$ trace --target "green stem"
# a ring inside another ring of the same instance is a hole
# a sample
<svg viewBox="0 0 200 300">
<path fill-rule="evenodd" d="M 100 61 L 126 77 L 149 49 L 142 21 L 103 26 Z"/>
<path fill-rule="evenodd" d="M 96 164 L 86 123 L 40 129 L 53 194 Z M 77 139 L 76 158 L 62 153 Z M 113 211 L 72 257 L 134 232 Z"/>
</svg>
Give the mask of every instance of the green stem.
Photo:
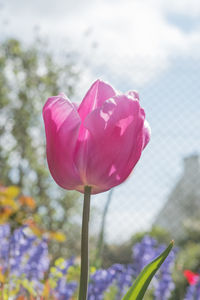
<svg viewBox="0 0 200 300">
<path fill-rule="evenodd" d="M 87 296 L 88 278 L 89 261 L 88 258 L 88 243 L 89 223 L 90 205 L 91 187 L 89 186 L 85 186 L 84 191 L 84 203 L 83 208 L 82 225 L 81 246 L 81 264 L 80 281 L 79 296 L 79 300 L 87 300 Z"/>
<path fill-rule="evenodd" d="M 102 259 L 104 244 L 104 234 L 106 221 L 106 217 L 108 212 L 108 209 L 111 203 L 112 197 L 112 196 L 114 189 L 111 189 L 109 192 L 108 196 L 103 212 L 102 220 L 101 224 L 101 228 L 97 245 L 96 259 L 97 265 L 98 268 L 102 267 Z"/>
</svg>

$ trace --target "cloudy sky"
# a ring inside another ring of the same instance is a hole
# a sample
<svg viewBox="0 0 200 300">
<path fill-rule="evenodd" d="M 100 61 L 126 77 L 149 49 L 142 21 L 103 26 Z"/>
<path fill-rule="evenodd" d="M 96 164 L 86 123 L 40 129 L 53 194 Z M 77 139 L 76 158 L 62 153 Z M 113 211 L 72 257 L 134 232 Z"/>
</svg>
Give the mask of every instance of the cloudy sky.
<svg viewBox="0 0 200 300">
<path fill-rule="evenodd" d="M 182 158 L 193 153 L 199 152 L 200 144 L 200 50 L 200 0 L 87 0 L 83 1 L 77 0 L 33 0 L 5 0 L 0 0 L 0 40 L 9 36 L 15 36 L 27 43 L 32 42 L 34 35 L 34 28 L 38 28 L 41 35 L 47 36 L 54 51 L 62 53 L 66 51 L 75 50 L 79 55 L 80 62 L 85 68 L 82 78 L 82 88 L 79 93 L 80 100 L 92 81 L 99 77 L 110 82 L 119 90 L 137 89 L 140 93 L 142 103 L 152 128 L 152 140 L 145 152 L 141 161 L 133 174 L 126 183 L 115 190 L 109 213 L 107 233 L 110 239 L 116 240 L 124 235 L 124 239 L 134 231 L 146 227 L 153 222 L 154 217 L 167 199 L 167 196 L 182 172 Z M 94 199 L 95 204 L 102 206 L 106 196 L 99 196 Z M 131 220 L 127 224 L 122 220 Z M 113 230 L 119 233 L 113 235 Z"/>
<path fill-rule="evenodd" d="M 2 1 L 0 18 L 4 23 L 8 23 L 7 29 L 1 28 L 1 35 L 17 35 L 20 39 L 31 40 L 33 35 L 32 31 L 34 27 L 40 27 L 40 32 L 50 37 L 55 48 L 63 49 L 73 47 L 81 53 L 89 63 L 95 71 L 101 73 L 109 78 L 116 74 L 119 81 L 127 81 L 127 77 L 129 83 L 143 83 L 155 76 L 170 66 L 171 58 L 177 55 L 183 57 L 190 56 L 190 55 L 199 57 L 200 35 L 200 4 L 198 0 L 171 0 L 167 1 L 163 0 L 112 0 L 108 1 L 104 0 L 57 0 L 56 5 L 54 0 L 41 0 L 29 1 L 21 0 L 17 1 L 13 0 Z M 97 46 L 95 53 L 90 57 L 89 41 L 93 41 Z M 142 68 L 145 68 L 145 74 L 138 76 Z M 88 38 L 84 37 L 87 33 Z"/>
</svg>

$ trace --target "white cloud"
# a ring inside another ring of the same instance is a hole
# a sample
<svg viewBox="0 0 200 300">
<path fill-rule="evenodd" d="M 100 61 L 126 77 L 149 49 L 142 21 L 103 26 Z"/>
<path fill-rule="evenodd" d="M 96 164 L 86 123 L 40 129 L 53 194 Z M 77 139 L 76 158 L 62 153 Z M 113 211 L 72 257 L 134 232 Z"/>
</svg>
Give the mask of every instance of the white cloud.
<svg viewBox="0 0 200 300">
<path fill-rule="evenodd" d="M 200 28 L 195 29 L 189 33 L 185 32 L 179 27 L 170 23 L 166 16 L 170 13 L 181 14 L 192 17 L 200 16 L 200 5 L 199 0 L 179 0 L 173 1 L 157 0 L 97 1 L 88 0 L 83 2 L 78 0 L 72 1 L 58 1 L 56 5 L 52 0 L 42 2 L 38 0 L 29 2 L 28 7 L 25 0 L 20 3 L 24 3 L 21 7 L 17 6 L 15 1 L 10 0 L 5 8 L 5 14 L 13 13 L 10 19 L 9 32 L 13 32 L 19 36 L 23 36 L 30 39 L 31 28 L 37 24 L 41 26 L 41 32 L 49 36 L 55 48 L 59 51 L 69 47 L 69 41 L 71 46 L 81 53 L 83 59 L 90 67 L 95 76 L 103 75 L 106 80 L 114 77 L 120 82 L 124 81 L 141 85 L 157 76 L 170 65 L 170 61 L 171 56 L 199 55 L 198 50 L 200 43 Z M 91 50 L 91 42 L 95 42 L 97 46 L 96 50 Z M 86 39 L 85 32 L 90 29 L 90 35 Z M 64 39 L 69 38 L 67 43 Z M 16 15 L 13 11 L 17 11 Z"/>
<path fill-rule="evenodd" d="M 175 0 L 177 1 L 171 0 L 167 0 L 169 1 L 163 0 L 152 0 L 152 4 L 153 4 L 157 5 L 160 1 L 161 9 L 163 9 L 165 11 L 181 14 L 188 16 L 196 17 L 200 16 L 200 4 L 199 0 Z"/>
<path fill-rule="evenodd" d="M 127 1 L 125 2 L 119 1 L 114 4 L 109 2 L 102 2 L 90 9 L 90 15 L 88 23 L 92 29 L 91 38 L 97 41 L 98 47 L 94 56 L 89 56 L 88 62 L 92 65 L 97 74 L 107 74 L 108 77 L 117 76 L 121 82 L 123 79 L 131 81 L 137 84 L 142 84 L 158 75 L 170 65 L 170 56 L 193 55 L 195 50 L 200 42 L 200 30 L 193 31 L 189 34 L 185 32 L 176 26 L 169 23 L 166 17 L 167 12 L 161 4 L 156 6 L 154 1 L 141 1 Z M 79 23 L 75 24 L 77 28 L 83 28 L 83 18 L 80 18 Z M 87 58 L 87 48 L 83 44 L 81 50 Z M 173 11 L 178 11 L 178 7 Z M 171 9 L 168 6 L 166 9 Z"/>
</svg>

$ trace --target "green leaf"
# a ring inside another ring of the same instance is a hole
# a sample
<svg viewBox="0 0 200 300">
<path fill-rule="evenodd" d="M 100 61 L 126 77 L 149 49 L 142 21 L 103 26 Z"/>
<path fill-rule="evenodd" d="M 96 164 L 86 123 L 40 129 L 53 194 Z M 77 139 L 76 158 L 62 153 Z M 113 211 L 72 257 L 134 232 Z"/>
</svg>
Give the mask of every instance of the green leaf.
<svg viewBox="0 0 200 300">
<path fill-rule="evenodd" d="M 135 281 L 122 300 L 142 300 L 145 293 L 152 279 L 155 274 L 167 257 L 171 250 L 174 244 L 174 241 L 171 241 L 171 242 L 167 248 L 161 253 L 161 255 L 154 260 L 145 267 L 138 276 Z"/>
</svg>

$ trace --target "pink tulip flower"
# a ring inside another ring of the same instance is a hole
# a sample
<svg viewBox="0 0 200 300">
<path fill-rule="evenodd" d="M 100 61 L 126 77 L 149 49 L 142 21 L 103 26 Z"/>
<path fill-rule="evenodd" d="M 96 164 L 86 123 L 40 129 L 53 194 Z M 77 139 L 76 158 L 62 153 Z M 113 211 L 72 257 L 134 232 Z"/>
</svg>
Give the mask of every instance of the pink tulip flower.
<svg viewBox="0 0 200 300">
<path fill-rule="evenodd" d="M 134 91 L 123 94 L 116 91 L 109 85 L 101 80 L 97 80 L 91 87 L 81 103 L 77 108 L 63 93 L 57 96 L 50 97 L 45 104 L 43 110 L 43 116 L 45 125 L 47 157 L 48 165 L 52 176 L 58 185 L 65 189 L 83 192 L 86 185 L 92 187 L 92 194 L 95 194 L 106 191 L 123 182 L 129 175 L 135 166 L 150 138 L 150 130 L 146 120 L 144 111 L 140 106 L 138 94 Z"/>
</svg>

